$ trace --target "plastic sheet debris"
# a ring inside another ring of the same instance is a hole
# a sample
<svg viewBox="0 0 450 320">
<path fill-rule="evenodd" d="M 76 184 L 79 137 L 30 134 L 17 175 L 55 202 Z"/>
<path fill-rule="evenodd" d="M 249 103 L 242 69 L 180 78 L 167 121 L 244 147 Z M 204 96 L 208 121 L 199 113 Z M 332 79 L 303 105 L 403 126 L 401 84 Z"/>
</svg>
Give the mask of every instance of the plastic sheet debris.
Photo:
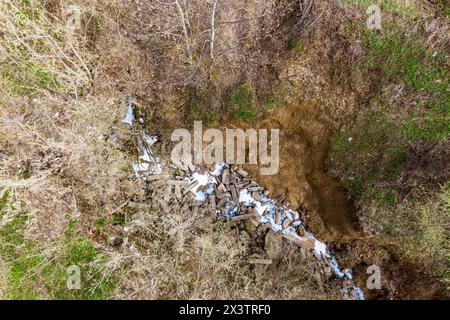
<svg viewBox="0 0 450 320">
<path fill-rule="evenodd" d="M 192 176 L 192 178 L 188 179 L 192 184 L 193 181 L 194 185 L 190 191 L 196 195 L 196 200 L 198 201 L 205 202 L 207 198 L 208 195 L 212 194 L 214 190 L 214 186 L 213 186 L 215 182 L 210 175 L 206 173 L 204 174 L 199 174 L 198 172 L 194 172 Z M 204 187 L 207 186 L 207 189 L 203 188 L 201 187 Z"/>
<path fill-rule="evenodd" d="M 344 287 L 341 289 L 342 295 L 343 293 L 344 298 L 351 300 L 363 300 L 365 299 L 363 291 L 359 288 L 351 285 Z"/>
<path fill-rule="evenodd" d="M 141 179 L 145 180 L 147 175 L 154 174 L 161 174 L 163 169 L 163 165 L 159 157 L 154 157 L 152 153 L 152 145 L 158 141 L 158 138 L 155 136 L 151 136 L 145 133 L 141 133 L 137 140 L 139 156 L 138 158 L 139 162 L 132 165 L 133 170 L 137 179 Z"/>
<path fill-rule="evenodd" d="M 344 287 L 346 294 L 354 299 L 364 299 L 363 291 L 352 284 L 353 275 L 351 269 L 341 270 L 337 261 L 327 248 L 326 244 L 316 239 L 313 234 L 307 231 L 299 213 L 282 206 L 277 205 L 275 200 L 267 197 L 267 191 L 255 182 L 247 179 L 248 175 L 244 170 L 222 163 L 216 165 L 212 172 L 206 172 L 202 174 L 194 173 L 191 179 L 200 186 L 190 190 L 196 195 L 196 199 L 203 202 L 214 192 L 214 200 L 221 199 L 215 205 L 220 218 L 229 219 L 234 222 L 258 216 L 258 224 L 268 224 L 273 232 L 280 232 L 287 239 L 313 254 L 316 258 L 332 271 L 334 275 L 345 283 Z M 239 192 L 238 198 L 232 195 L 237 188 Z M 248 213 L 250 207 L 253 213 Z M 258 199 L 256 201 L 254 194 Z"/>
<path fill-rule="evenodd" d="M 133 99 L 132 97 L 128 97 L 127 107 L 127 111 L 125 116 L 121 122 L 127 124 L 131 127 L 129 128 L 133 128 L 133 124 L 135 120 L 134 115 L 133 103 Z"/>
<path fill-rule="evenodd" d="M 146 132 L 141 132 L 137 137 L 137 150 L 139 155 L 138 158 L 138 163 L 132 164 L 132 168 L 135 173 L 135 178 L 145 180 L 147 175 L 154 174 L 161 174 L 163 169 L 163 165 L 159 157 L 154 157 L 152 153 L 152 147 L 158 140 L 157 136 L 152 136 L 145 133 Z M 127 112 L 125 116 L 121 122 L 129 125 L 132 130 L 134 129 L 134 121 L 135 123 L 133 104 L 133 98 L 128 96 L 128 103 Z"/>
<path fill-rule="evenodd" d="M 337 261 L 327 248 L 326 244 L 316 239 L 312 233 L 308 232 L 299 212 L 289 209 L 282 205 L 278 205 L 276 200 L 268 197 L 268 191 L 249 178 L 248 173 L 243 169 L 223 163 L 215 164 L 214 170 L 201 172 L 198 167 L 191 165 L 180 168 L 185 171 L 179 182 L 186 182 L 187 188 L 187 193 L 192 193 L 197 206 L 209 201 L 208 207 L 215 209 L 218 218 L 235 222 L 250 219 L 257 224 L 263 224 L 275 232 L 279 233 L 287 240 L 299 246 L 302 253 L 309 252 L 322 264 L 324 270 L 331 270 L 336 277 L 342 280 L 342 286 L 341 290 L 345 298 L 363 300 L 364 295 L 361 289 L 353 285 L 353 275 L 350 269 L 341 270 Z M 151 181 L 158 181 L 150 177 L 162 174 L 164 166 L 159 157 L 155 157 L 152 152 L 152 146 L 158 141 L 157 137 L 142 132 L 137 136 L 138 162 L 132 165 L 136 178 Z M 133 131 L 134 115 L 132 99 L 129 96 L 127 113 L 122 121 L 130 125 Z M 255 263 L 269 262 L 261 260 Z"/>
</svg>

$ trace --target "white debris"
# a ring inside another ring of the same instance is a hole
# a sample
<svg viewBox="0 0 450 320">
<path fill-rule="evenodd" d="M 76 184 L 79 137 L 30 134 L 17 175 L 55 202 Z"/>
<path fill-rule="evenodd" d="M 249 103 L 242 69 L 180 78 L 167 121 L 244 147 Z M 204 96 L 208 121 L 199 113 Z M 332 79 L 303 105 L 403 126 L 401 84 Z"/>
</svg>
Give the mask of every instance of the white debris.
<svg viewBox="0 0 450 320">
<path fill-rule="evenodd" d="M 239 198 L 239 202 L 244 204 L 245 206 L 249 206 L 255 203 L 259 203 L 259 205 L 261 204 L 260 202 L 255 200 L 248 194 L 248 190 L 247 189 L 243 189 L 245 190 L 240 191 Z"/>
<path fill-rule="evenodd" d="M 160 158 L 158 157 L 154 159 L 156 160 L 156 161 L 154 169 L 156 175 L 157 174 L 161 174 L 163 170 L 163 166 L 160 162 Z"/>
<path fill-rule="evenodd" d="M 320 257 L 326 257 L 327 251 L 326 244 L 318 240 L 315 240 L 314 245 L 314 252 Z"/>
<path fill-rule="evenodd" d="M 133 128 L 134 117 L 134 113 L 133 106 L 132 97 L 128 97 L 128 103 L 127 112 L 125 116 L 121 122 L 127 124 L 131 127 L 129 128 Z"/>
<path fill-rule="evenodd" d="M 359 288 L 358 287 L 354 287 L 354 293 L 356 300 L 363 300 L 365 299 L 363 291 Z"/>
<path fill-rule="evenodd" d="M 343 287 L 341 290 L 345 298 L 353 300 L 363 300 L 365 299 L 363 291 L 359 288 L 354 286 L 346 286 L 348 287 Z"/>
<path fill-rule="evenodd" d="M 197 187 L 196 187 L 192 190 L 195 194 L 195 192 L 200 186 L 204 186 L 208 185 L 209 181 L 209 179 L 207 174 L 200 174 L 196 172 L 193 175 L 193 180 L 197 182 Z"/>
<path fill-rule="evenodd" d="M 215 177 L 210 174 L 207 172 L 203 174 L 197 173 L 199 172 L 194 172 L 192 176 L 192 178 L 188 178 L 188 181 L 192 183 L 193 182 L 195 183 L 193 187 L 191 188 L 191 192 L 195 194 L 196 196 L 196 200 L 202 202 L 206 201 L 207 196 L 212 194 L 214 191 L 214 185 L 217 183 Z M 205 186 L 209 186 L 209 187 L 206 191 L 202 191 L 198 190 L 200 188 Z"/>
<path fill-rule="evenodd" d="M 140 178 L 142 172 L 148 171 L 150 165 L 147 163 L 139 163 L 135 164 L 132 164 L 132 167 L 134 171 L 137 178 Z"/>
<path fill-rule="evenodd" d="M 157 142 L 158 141 L 158 137 L 157 136 L 153 136 L 143 133 L 142 136 L 142 140 L 146 143 L 149 148 L 153 146 L 153 144 Z"/>
<path fill-rule="evenodd" d="M 353 286 L 351 281 L 353 277 L 351 269 L 341 270 L 336 259 L 327 249 L 326 244 L 316 239 L 312 233 L 307 232 L 298 212 L 288 209 L 284 206 L 277 205 L 275 200 L 268 197 L 268 191 L 253 182 L 248 182 L 242 178 L 240 182 L 233 181 L 234 185 L 230 187 L 231 183 L 225 183 L 228 187 L 222 198 L 219 212 L 226 218 L 236 217 L 241 207 L 251 208 L 259 214 L 259 224 L 270 223 L 271 231 L 280 232 L 285 238 L 309 249 L 318 260 L 329 266 L 337 278 L 345 280 L 342 291 L 348 298 L 363 300 L 364 295 L 361 289 Z M 219 184 L 222 171 L 226 168 L 232 168 L 227 163 L 218 163 L 212 172 L 207 171 L 202 174 L 197 172 L 198 168 L 193 166 L 189 167 L 192 173 L 185 173 L 185 180 L 192 184 L 190 191 L 195 195 L 195 200 L 202 202 L 207 201 L 208 197 L 213 194 L 217 185 L 224 187 L 224 181 Z M 139 163 L 131 164 L 137 178 L 147 178 L 143 173 L 152 174 L 160 174 L 163 170 L 163 165 L 159 157 L 153 157 L 152 146 L 158 141 L 157 137 L 146 134 L 142 132 L 138 139 Z M 127 123 L 133 130 L 134 115 L 132 99 L 128 98 L 128 111 L 122 122 Z M 258 201 L 251 195 L 257 196 Z"/>
<path fill-rule="evenodd" d="M 141 160 L 148 163 L 153 162 L 153 157 L 151 157 L 147 149 L 146 148 L 142 148 L 142 154 L 139 158 L 139 160 Z"/>
<path fill-rule="evenodd" d="M 163 170 L 163 165 L 159 157 L 153 157 L 152 152 L 152 147 L 158 140 L 158 136 L 152 136 L 142 132 L 138 139 L 139 163 L 133 164 L 132 167 L 135 173 L 136 178 L 145 180 L 145 176 L 143 176 L 143 173 L 152 174 L 161 174 Z"/>
<path fill-rule="evenodd" d="M 216 177 L 219 176 L 224 168 L 224 167 L 228 166 L 224 163 L 218 163 L 217 165 L 216 163 L 215 169 L 212 173 L 212 175 Z"/>
<path fill-rule="evenodd" d="M 296 231 L 297 227 L 304 226 L 298 213 L 282 206 L 278 206 L 273 199 L 268 198 L 264 192 L 260 192 L 261 201 L 257 201 L 252 197 L 247 189 L 244 189 L 239 192 L 239 204 L 228 211 L 227 215 L 231 217 L 235 215 L 240 205 L 247 207 L 254 207 L 260 216 L 260 224 L 270 223 L 273 232 L 281 231 L 286 238 L 305 243 L 313 243 L 312 251 L 319 261 L 327 260 L 331 269 L 337 278 L 352 280 L 352 271 L 348 269 L 341 271 L 337 261 L 333 255 L 327 249 L 326 244 L 316 239 L 313 234 L 309 232 L 305 232 L 304 237 L 299 236 Z M 352 299 L 364 299 L 363 292 L 358 288 L 352 286 Z M 222 164 L 216 166 L 213 175 L 217 178 L 225 166 Z M 288 227 L 283 228 L 282 222 L 286 219 L 292 220 Z"/>
</svg>

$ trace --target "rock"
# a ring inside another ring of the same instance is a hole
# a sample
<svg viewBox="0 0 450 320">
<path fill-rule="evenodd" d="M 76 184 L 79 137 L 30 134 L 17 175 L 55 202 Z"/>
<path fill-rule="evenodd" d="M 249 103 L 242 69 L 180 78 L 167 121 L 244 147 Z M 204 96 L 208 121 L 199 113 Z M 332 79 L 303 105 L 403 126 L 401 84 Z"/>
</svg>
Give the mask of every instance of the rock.
<svg viewBox="0 0 450 320">
<path fill-rule="evenodd" d="M 281 227 L 286 228 L 290 225 L 293 220 L 291 218 L 287 217 L 283 220 L 282 225 L 283 226 Z"/>
<path fill-rule="evenodd" d="M 217 208 L 222 209 L 220 208 L 224 208 L 224 204 L 229 200 L 225 197 L 223 197 L 219 202 L 217 205 Z"/>
<path fill-rule="evenodd" d="M 219 184 L 218 188 L 217 188 L 220 193 L 225 193 L 227 191 L 225 186 L 222 182 L 221 184 Z"/>
<path fill-rule="evenodd" d="M 248 172 L 241 168 L 238 168 L 236 172 L 243 177 L 247 177 L 248 176 Z"/>
<path fill-rule="evenodd" d="M 250 234 L 254 234 L 257 230 L 257 226 L 254 222 L 253 219 L 248 219 L 244 221 L 244 229 Z"/>
<path fill-rule="evenodd" d="M 123 243 L 123 239 L 117 236 L 110 236 L 108 239 L 108 245 L 112 246 L 113 247 L 119 246 L 119 245 Z"/>
<path fill-rule="evenodd" d="M 275 215 L 275 218 L 274 219 L 276 224 L 279 225 L 280 225 L 282 221 L 281 222 L 281 218 L 283 214 L 283 212 L 282 211 L 278 211 Z"/>
<path fill-rule="evenodd" d="M 217 194 L 217 196 L 219 199 L 228 198 L 226 197 L 231 197 L 231 193 L 230 192 L 227 192 L 223 193 Z"/>
<path fill-rule="evenodd" d="M 256 200 L 256 201 L 260 201 L 261 199 L 260 193 L 256 191 L 253 191 L 251 194 L 252 198 Z"/>
<path fill-rule="evenodd" d="M 209 207 L 211 211 L 211 212 L 215 212 L 216 208 L 216 200 L 214 195 L 211 195 L 209 198 Z"/>
<path fill-rule="evenodd" d="M 222 183 L 226 185 L 226 186 L 229 185 L 230 181 L 229 180 L 229 170 L 230 169 L 226 168 L 224 170 L 223 168 L 222 175 Z"/>
<path fill-rule="evenodd" d="M 237 204 L 239 203 L 239 198 L 235 184 L 233 184 L 229 187 L 231 188 L 231 192 L 232 198 L 234 203 Z"/>
<path fill-rule="evenodd" d="M 282 242 L 283 240 L 281 235 L 269 231 L 266 235 L 265 240 L 265 249 L 268 257 L 271 259 L 275 260 L 280 258 L 282 253 Z"/>
<path fill-rule="evenodd" d="M 297 244 L 301 246 L 305 249 L 306 252 L 308 252 L 314 248 L 315 246 L 315 241 L 310 239 L 309 239 L 302 241 L 298 241 Z"/>
<path fill-rule="evenodd" d="M 305 230 L 303 226 L 299 226 L 297 229 L 297 233 L 299 236 L 304 237 L 305 235 Z"/>
<path fill-rule="evenodd" d="M 239 221 L 253 218 L 256 215 L 253 212 L 251 213 L 249 213 L 236 216 L 231 218 L 232 223 L 233 222 L 235 222 Z"/>
<path fill-rule="evenodd" d="M 239 191 L 249 188 L 252 183 L 251 181 L 242 181 L 244 182 L 240 182 L 237 184 L 237 188 L 239 189 Z"/>
<path fill-rule="evenodd" d="M 266 235 L 267 231 L 270 227 L 267 226 L 267 224 L 259 224 L 256 228 L 256 233 L 257 235 L 262 237 Z"/>
</svg>

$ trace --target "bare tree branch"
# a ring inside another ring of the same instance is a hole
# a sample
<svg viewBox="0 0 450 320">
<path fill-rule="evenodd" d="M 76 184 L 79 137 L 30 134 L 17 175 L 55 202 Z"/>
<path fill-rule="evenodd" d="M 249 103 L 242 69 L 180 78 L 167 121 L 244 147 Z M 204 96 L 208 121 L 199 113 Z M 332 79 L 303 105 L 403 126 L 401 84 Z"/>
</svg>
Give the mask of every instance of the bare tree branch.
<svg viewBox="0 0 450 320">
<path fill-rule="evenodd" d="M 181 6 L 180 5 L 178 0 L 176 0 L 175 3 L 179 12 L 181 20 L 182 20 L 183 34 L 184 32 L 186 47 L 190 62 L 192 63 L 192 55 L 191 48 L 188 31 L 187 28 L 187 24 L 184 12 Z"/>
<path fill-rule="evenodd" d="M 215 31 L 215 14 L 217 2 L 217 0 L 213 0 L 213 5 L 211 17 L 211 34 L 210 51 L 210 55 L 212 62 L 214 59 L 214 49 Z"/>
</svg>

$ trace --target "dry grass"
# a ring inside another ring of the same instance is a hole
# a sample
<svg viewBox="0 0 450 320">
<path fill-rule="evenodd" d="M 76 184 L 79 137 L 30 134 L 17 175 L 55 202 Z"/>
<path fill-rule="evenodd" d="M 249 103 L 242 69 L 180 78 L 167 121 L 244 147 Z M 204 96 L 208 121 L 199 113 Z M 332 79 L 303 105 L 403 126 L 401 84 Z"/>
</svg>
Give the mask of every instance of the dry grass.
<svg viewBox="0 0 450 320">
<path fill-rule="evenodd" d="M 66 299 L 231 298 L 322 298 L 325 294 L 306 270 L 310 267 L 292 261 L 281 277 L 276 266 L 266 272 L 267 281 L 256 281 L 254 271 L 245 258 L 250 252 L 250 238 L 243 239 L 240 232 L 220 223 L 199 233 L 195 221 L 183 222 L 179 212 L 171 213 L 171 228 L 167 231 L 158 220 L 168 212 L 145 212 L 145 226 L 135 220 L 133 210 L 120 205 L 128 200 L 142 196 L 141 186 L 131 179 L 129 164 L 134 156 L 133 139 L 119 124 L 124 110 L 124 99 L 129 94 L 137 94 L 143 102 L 142 110 L 157 126 L 167 120 L 179 121 L 171 108 L 179 102 L 168 94 L 162 99 L 170 103 L 162 110 L 154 107 L 149 89 L 155 78 L 152 68 L 144 69 L 142 64 L 149 54 L 120 32 L 117 19 L 123 16 L 126 8 L 114 2 L 74 1 L 81 9 L 80 26 L 72 35 L 66 27 L 68 2 L 7 0 L 0 4 L 0 44 L 3 55 L 0 65 L 0 243 L 0 297 L 8 299 Z M 72 264 L 80 265 L 82 272 L 82 289 L 77 291 L 66 290 L 66 268 Z M 185 47 L 177 42 L 166 41 L 161 50 L 179 59 L 186 59 Z M 107 239 L 112 234 L 125 234 L 128 242 L 120 248 L 108 246 Z M 119 134 L 119 147 L 107 140 L 112 128 Z M 192 67 L 180 68 L 180 79 L 188 75 Z M 192 39 L 192 47 L 200 46 L 204 38 Z"/>
<path fill-rule="evenodd" d="M 302 260 L 298 254 L 287 248 L 282 259 L 264 270 L 258 270 L 247 262 L 248 255 L 258 250 L 257 239 L 241 230 L 219 222 L 208 222 L 203 228 L 180 212 L 166 212 L 155 210 L 140 212 L 122 205 L 131 199 L 138 200 L 143 196 L 141 185 L 133 180 L 129 165 L 135 156 L 134 137 L 120 123 L 127 95 L 135 95 L 139 112 L 147 119 L 149 132 L 160 134 L 184 123 L 190 107 L 204 101 L 215 112 L 225 113 L 226 102 L 243 83 L 248 83 L 261 104 L 280 105 L 280 101 L 265 100 L 271 92 L 276 92 L 280 70 L 288 69 L 296 73 L 280 75 L 308 94 L 336 98 L 336 102 L 327 104 L 327 119 L 341 119 L 343 112 L 355 107 L 353 96 L 345 97 L 342 90 L 324 90 L 329 74 L 328 66 L 317 62 L 329 53 L 328 49 L 312 57 L 302 53 L 303 43 L 297 41 L 300 35 L 318 27 L 318 44 L 335 33 L 326 34 L 339 22 L 329 23 L 338 5 L 321 3 L 303 13 L 300 2 L 256 1 L 252 7 L 243 2 L 228 2 L 218 7 L 214 61 L 210 57 L 210 7 L 205 1 L 195 1 L 184 11 L 192 20 L 182 22 L 177 6 L 158 6 L 156 2 L 131 1 L 128 6 L 119 1 L 65 1 L 3 0 L 0 7 L 0 298 L 42 299 L 165 299 L 170 298 L 201 299 L 261 298 L 284 299 L 340 298 L 337 287 L 330 283 L 318 284 L 311 271 L 314 266 Z M 415 203 L 411 206 L 421 212 L 410 235 L 414 235 L 419 227 L 425 257 L 435 253 L 446 240 L 442 224 L 443 214 L 436 217 L 432 212 L 448 212 L 448 204 L 429 202 L 422 206 Z M 66 267 L 77 263 L 82 269 L 82 291 L 66 290 Z M 72 34 L 68 28 L 71 4 L 80 7 L 80 23 Z M 122 236 L 126 242 L 120 247 L 110 246 L 107 240 L 112 235 Z M 428 39 L 438 49 L 445 45 L 433 30 Z M 117 133 L 119 140 L 117 144 L 110 139 L 111 129 Z M 344 47 L 336 49 L 335 55 L 348 53 Z M 288 57 L 287 68 L 279 62 Z M 206 219 L 206 213 L 200 213 L 197 219 Z M 440 19 L 435 30 L 444 27 Z M 250 121 L 263 113 L 251 114 Z"/>
<path fill-rule="evenodd" d="M 449 129 L 448 124 L 448 24 L 444 13 L 439 11 L 439 7 L 429 2 L 410 1 L 409 6 L 395 6 L 395 1 L 379 1 L 382 9 L 383 29 L 372 33 L 358 27 L 358 19 L 345 26 L 343 34 L 349 42 L 363 46 L 363 54 L 356 61 L 354 71 L 359 69 L 369 87 L 362 90 L 364 104 L 335 134 L 332 140 L 329 162 L 330 172 L 341 180 L 359 213 L 361 224 L 367 234 L 377 234 L 384 241 L 401 265 L 412 265 L 415 271 L 436 279 L 442 284 L 448 281 L 448 188 L 449 170 L 447 158 Z M 368 5 L 368 1 L 345 1 L 351 4 L 349 11 L 354 15 L 363 12 Z M 352 76 L 358 78 L 355 71 Z"/>
<path fill-rule="evenodd" d="M 7 201 L 2 208 L 2 228 L 14 233 L 17 237 L 12 239 L 5 231 L 2 246 L 2 275 L 6 274 L 7 284 L 3 287 L 2 297 L 39 298 L 65 297 L 64 293 L 55 289 L 65 285 L 64 269 L 72 258 L 77 260 L 77 246 L 85 240 L 87 247 L 80 250 L 96 250 L 95 256 L 99 257 L 104 248 L 95 238 L 92 229 L 93 220 L 100 209 L 105 217 L 118 205 L 112 199 L 119 201 L 133 193 L 134 186 L 128 182 L 128 157 L 105 141 L 112 123 L 116 120 L 120 97 L 91 95 L 87 92 L 92 86 L 93 81 L 90 69 L 95 55 L 87 49 L 87 40 L 80 36 L 70 43 L 62 11 L 51 14 L 41 3 L 34 1 L 3 1 L 1 5 L 0 40 L 6 56 L 0 67 L 1 81 L 0 115 L 1 169 L 0 188 Z M 82 256 L 80 262 L 86 262 L 87 273 L 100 272 L 106 267 L 104 262 L 98 262 Z M 80 221 L 80 226 L 76 234 L 68 236 L 66 230 L 71 221 Z M 30 273 L 31 279 L 20 277 L 21 273 Z M 57 265 L 50 270 L 45 269 L 48 264 Z M 85 297 L 97 297 L 86 293 Z M 57 273 L 54 278 L 47 275 Z"/>
</svg>

